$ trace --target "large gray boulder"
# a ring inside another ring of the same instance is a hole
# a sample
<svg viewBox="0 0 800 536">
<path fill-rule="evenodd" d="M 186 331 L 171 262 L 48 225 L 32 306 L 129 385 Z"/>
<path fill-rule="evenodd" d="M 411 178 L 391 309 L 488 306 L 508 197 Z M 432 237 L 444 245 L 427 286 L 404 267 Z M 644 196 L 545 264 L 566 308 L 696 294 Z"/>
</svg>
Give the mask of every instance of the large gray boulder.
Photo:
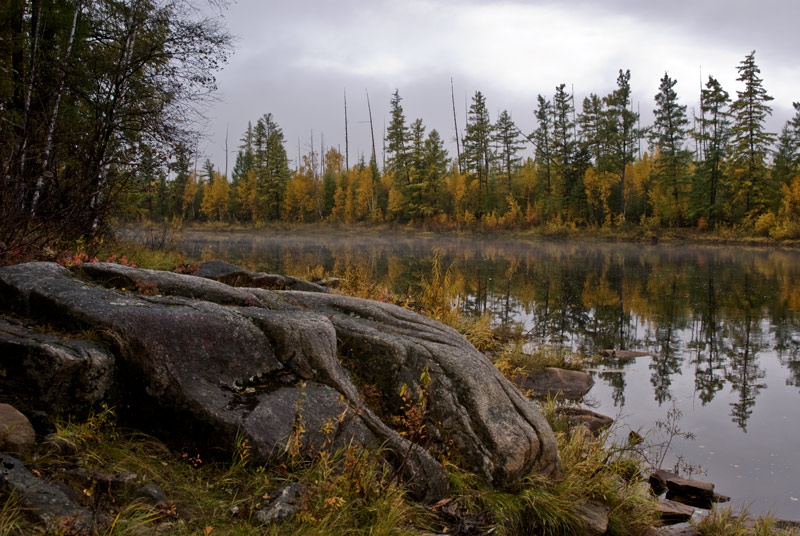
<svg viewBox="0 0 800 536">
<path fill-rule="evenodd" d="M 103 349 L 115 357 L 116 391 L 128 394 L 125 403 L 133 407 L 146 401 L 166 417 L 179 418 L 184 428 L 232 443 L 237 433 L 245 434 L 258 460 L 265 463 L 295 449 L 311 451 L 348 445 L 382 446 L 420 499 L 433 500 L 447 494 L 445 471 L 431 453 L 441 455 L 499 485 L 511 487 L 532 470 L 558 477 L 561 467 L 552 431 L 536 408 L 457 332 L 435 321 L 394 305 L 322 293 L 240 288 L 200 277 L 100 263 L 81 264 L 69 270 L 52 263 L 33 263 L 0 268 L 0 309 L 65 332 L 92 330 Z M 399 425 L 410 401 L 424 399 L 427 416 L 425 435 L 402 434 Z M 377 405 L 365 390 L 382 394 Z M 79 396 L 80 384 L 73 382 L 74 396 Z"/>
</svg>

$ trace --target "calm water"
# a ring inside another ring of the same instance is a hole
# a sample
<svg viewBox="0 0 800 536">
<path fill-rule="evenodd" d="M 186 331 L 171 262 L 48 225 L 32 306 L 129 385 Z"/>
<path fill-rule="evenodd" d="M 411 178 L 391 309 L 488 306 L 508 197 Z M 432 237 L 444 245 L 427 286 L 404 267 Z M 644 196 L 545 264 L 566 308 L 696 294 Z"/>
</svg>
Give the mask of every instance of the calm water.
<svg viewBox="0 0 800 536">
<path fill-rule="evenodd" d="M 465 314 L 491 313 L 496 322 L 519 322 L 533 341 L 564 345 L 590 355 L 607 348 L 647 351 L 653 356 L 630 360 L 604 359 L 597 365 L 596 384 L 587 398 L 597 411 L 619 418 L 628 429 L 649 429 L 673 407 L 680 410 L 679 429 L 695 434 L 695 439 L 675 438 L 663 466 L 670 469 L 680 456 L 687 463 L 702 466 L 719 492 L 732 496 L 734 506 L 747 505 L 754 513 L 770 511 L 778 517 L 800 520 L 800 252 L 739 248 L 505 241 L 393 235 L 367 237 L 302 233 L 189 233 L 180 247 L 193 256 L 244 261 L 262 271 L 304 276 L 309 266 L 337 275 L 354 268 L 369 274 L 397 296 L 405 296 L 419 288 L 421 278 L 430 277 L 434 250 L 453 276 Z"/>
</svg>

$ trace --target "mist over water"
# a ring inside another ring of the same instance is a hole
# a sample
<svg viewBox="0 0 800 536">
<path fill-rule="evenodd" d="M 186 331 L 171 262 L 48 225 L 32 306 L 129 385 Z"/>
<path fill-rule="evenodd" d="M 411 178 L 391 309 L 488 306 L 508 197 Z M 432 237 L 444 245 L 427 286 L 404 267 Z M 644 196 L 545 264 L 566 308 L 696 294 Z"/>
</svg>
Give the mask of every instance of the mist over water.
<svg viewBox="0 0 800 536">
<path fill-rule="evenodd" d="M 534 344 L 559 344 L 591 356 L 604 349 L 642 350 L 650 356 L 633 359 L 602 358 L 596 364 L 595 383 L 586 400 L 597 411 L 622 420 L 621 432 L 652 429 L 673 408 L 680 410 L 679 428 L 696 436 L 691 440 L 675 438 L 663 465 L 670 469 L 678 460 L 702 467 L 719 492 L 732 497 L 734 506 L 748 505 L 751 511 L 800 521 L 800 252 L 736 247 L 715 247 L 502 240 L 392 234 L 361 236 L 340 233 L 239 232 L 235 233 L 189 232 L 180 247 L 193 257 L 227 259 L 263 271 L 291 275 L 361 273 L 379 283 L 399 299 L 414 294 L 430 276 L 435 251 L 443 267 L 449 268 L 459 307 L 467 315 L 491 314 L 494 322 L 517 322 Z"/>
</svg>

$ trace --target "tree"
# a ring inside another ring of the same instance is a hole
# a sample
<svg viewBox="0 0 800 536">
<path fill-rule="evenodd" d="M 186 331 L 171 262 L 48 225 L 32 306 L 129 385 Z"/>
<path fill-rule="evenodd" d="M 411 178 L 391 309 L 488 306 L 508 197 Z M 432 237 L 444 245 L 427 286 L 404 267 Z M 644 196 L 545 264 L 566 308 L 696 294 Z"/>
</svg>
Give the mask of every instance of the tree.
<svg viewBox="0 0 800 536">
<path fill-rule="evenodd" d="M 282 203 L 285 187 L 290 177 L 290 173 L 284 138 L 282 131 L 275 121 L 271 113 L 267 113 L 258 120 L 254 129 L 253 141 L 255 162 L 254 167 L 256 172 L 259 203 L 257 218 L 271 218 L 276 220 L 280 219 L 280 208 Z"/>
<path fill-rule="evenodd" d="M 701 117 L 696 119 L 699 124 L 699 132 L 695 133 L 703 149 L 704 158 L 698 167 L 693 192 L 694 198 L 692 216 L 701 216 L 706 218 L 712 229 L 717 222 L 720 213 L 719 190 L 724 181 L 723 166 L 728 150 L 731 121 L 728 107 L 730 102 L 729 94 L 713 76 L 709 76 L 705 89 L 701 90 Z"/>
<path fill-rule="evenodd" d="M 610 171 L 619 177 L 619 191 L 618 214 L 625 217 L 625 183 L 627 166 L 634 161 L 636 145 L 636 141 L 638 134 L 636 126 L 640 115 L 630 109 L 631 101 L 630 70 L 620 71 L 617 80 L 617 89 L 603 99 L 605 106 L 602 124 L 601 138 L 605 141 L 607 152 L 603 157 L 599 166 L 601 171 Z"/>
<path fill-rule="evenodd" d="M 512 193 L 512 171 L 519 164 L 520 158 L 516 156 L 518 152 L 524 148 L 519 139 L 519 129 L 514 123 L 510 115 L 507 110 L 503 110 L 498 117 L 494 127 L 494 141 L 499 145 L 499 153 L 497 157 L 502 164 L 503 171 L 506 177 L 508 193 Z"/>
<path fill-rule="evenodd" d="M 201 210 L 211 221 L 216 220 L 223 221 L 227 219 L 229 214 L 230 196 L 230 186 L 226 177 L 217 172 L 213 172 L 209 186 L 207 187 L 201 203 Z"/>
<path fill-rule="evenodd" d="M 486 103 L 486 99 L 480 91 L 476 91 L 469 109 L 468 119 L 463 140 L 463 148 L 462 157 L 464 161 L 464 169 L 472 173 L 478 182 L 479 195 L 481 199 L 481 211 L 488 211 L 491 207 L 489 180 L 489 174 L 492 157 L 490 149 L 493 129 Z"/>
<path fill-rule="evenodd" d="M 775 136 L 765 130 L 766 117 L 772 113 L 772 108 L 766 104 L 773 99 L 763 87 L 759 69 L 755 62 L 755 50 L 736 67 L 739 73 L 738 81 L 744 83 L 744 89 L 737 92 L 737 98 L 730 108 L 734 119 L 732 128 L 731 169 L 729 176 L 732 198 L 732 211 L 735 216 L 745 215 L 752 218 L 764 212 L 771 202 L 777 190 L 768 181 L 766 159 Z M 737 207 L 745 209 L 743 215 Z"/>
<path fill-rule="evenodd" d="M 800 102 L 794 102 L 795 115 L 784 126 L 778 139 L 778 146 L 775 152 L 773 171 L 773 178 L 774 182 L 782 187 L 788 185 L 800 172 Z"/>
<path fill-rule="evenodd" d="M 537 96 L 537 108 L 534 114 L 537 121 L 537 127 L 532 136 L 535 143 L 535 151 L 537 167 L 538 172 L 542 179 L 541 183 L 544 187 L 545 199 L 545 216 L 550 217 L 554 208 L 552 200 L 553 195 L 552 174 L 552 139 L 553 135 L 552 130 L 553 111 L 551 102 L 546 100 L 541 94 Z"/>
<path fill-rule="evenodd" d="M 659 91 L 655 97 L 656 107 L 654 111 L 655 119 L 652 131 L 651 143 L 657 150 L 654 168 L 654 179 L 661 195 L 654 209 L 661 213 L 662 217 L 671 223 L 679 225 L 683 223 L 688 212 L 689 168 L 691 153 L 685 147 L 688 131 L 688 120 L 686 116 L 686 106 L 678 104 L 678 97 L 674 87 L 677 83 L 666 72 L 660 83 Z"/>
<path fill-rule="evenodd" d="M 584 196 L 583 185 L 577 167 L 577 143 L 575 139 L 574 105 L 573 96 L 565 91 L 565 83 L 557 86 L 553 99 L 552 142 L 552 155 L 551 159 L 555 174 L 561 185 L 565 202 L 565 209 L 575 214 Z"/>
<path fill-rule="evenodd" d="M 214 88 L 214 73 L 225 60 L 231 42 L 216 19 L 198 19 L 198 11 L 183 0 L 119 0 L 111 2 L 36 0 L 15 0 L 5 5 L 0 18 L 3 53 L 0 63 L 0 108 L 3 118 L 0 127 L 0 256 L 83 237 L 86 241 L 105 233 L 107 219 L 120 196 L 135 183 L 134 179 L 143 158 L 142 148 L 149 147 L 155 161 L 165 165 L 176 146 L 194 139 L 195 109 Z"/>
<path fill-rule="evenodd" d="M 385 172 L 392 174 L 395 178 L 396 184 L 401 185 L 407 185 L 410 181 L 409 158 L 407 152 L 407 146 L 409 142 L 409 131 L 401 103 L 402 99 L 399 94 L 399 90 L 395 90 L 390 102 L 391 112 L 391 119 L 386 131 L 386 140 L 387 144 L 386 148 L 387 158 Z"/>
</svg>

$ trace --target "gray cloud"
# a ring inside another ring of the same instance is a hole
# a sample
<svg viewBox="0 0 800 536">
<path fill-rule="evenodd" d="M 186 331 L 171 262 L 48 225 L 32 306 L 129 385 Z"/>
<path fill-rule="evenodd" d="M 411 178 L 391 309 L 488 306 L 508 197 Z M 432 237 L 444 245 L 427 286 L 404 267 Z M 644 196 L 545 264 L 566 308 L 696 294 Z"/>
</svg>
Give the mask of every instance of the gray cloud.
<svg viewBox="0 0 800 536">
<path fill-rule="evenodd" d="M 765 0 L 756 5 L 744 0 L 721 2 L 677 0 L 668 4 L 623 0 L 557 2 L 422 0 L 402 2 L 344 0 L 336 3 L 322 0 L 293 2 L 241 0 L 224 15 L 231 33 L 240 37 L 236 53 L 219 76 L 220 101 L 209 114 L 209 137 L 205 152 L 219 167 L 224 166 L 224 135 L 229 127 L 230 169 L 238 141 L 248 122 L 270 111 L 285 131 L 290 158 L 296 157 L 298 141 L 306 152 L 312 128 L 317 148 L 322 133 L 327 146 L 344 146 L 343 91 L 348 90 L 352 165 L 358 152 L 370 154 L 365 91 L 369 89 L 378 148 L 391 93 L 399 87 L 408 120 L 421 117 L 429 128 L 437 128 L 447 141 L 453 138 L 450 77 L 454 78 L 459 127 L 464 128 L 464 106 L 477 88 L 485 93 L 492 116 L 507 108 L 524 131 L 534 129 L 532 113 L 538 92 L 550 96 L 558 83 L 575 84 L 577 105 L 589 91 L 604 95 L 613 89 L 618 68 L 631 68 L 635 100 L 639 101 L 646 121 L 658 83 L 665 70 L 679 80 L 678 91 L 688 105 L 695 104 L 701 77 L 713 72 L 733 96 L 737 87 L 735 65 L 754 48 L 768 90 L 776 97 L 774 117 L 769 126 L 777 131 L 790 114 L 791 100 L 800 100 L 800 70 L 795 61 L 797 47 L 792 26 L 800 19 L 800 4 Z"/>
</svg>

